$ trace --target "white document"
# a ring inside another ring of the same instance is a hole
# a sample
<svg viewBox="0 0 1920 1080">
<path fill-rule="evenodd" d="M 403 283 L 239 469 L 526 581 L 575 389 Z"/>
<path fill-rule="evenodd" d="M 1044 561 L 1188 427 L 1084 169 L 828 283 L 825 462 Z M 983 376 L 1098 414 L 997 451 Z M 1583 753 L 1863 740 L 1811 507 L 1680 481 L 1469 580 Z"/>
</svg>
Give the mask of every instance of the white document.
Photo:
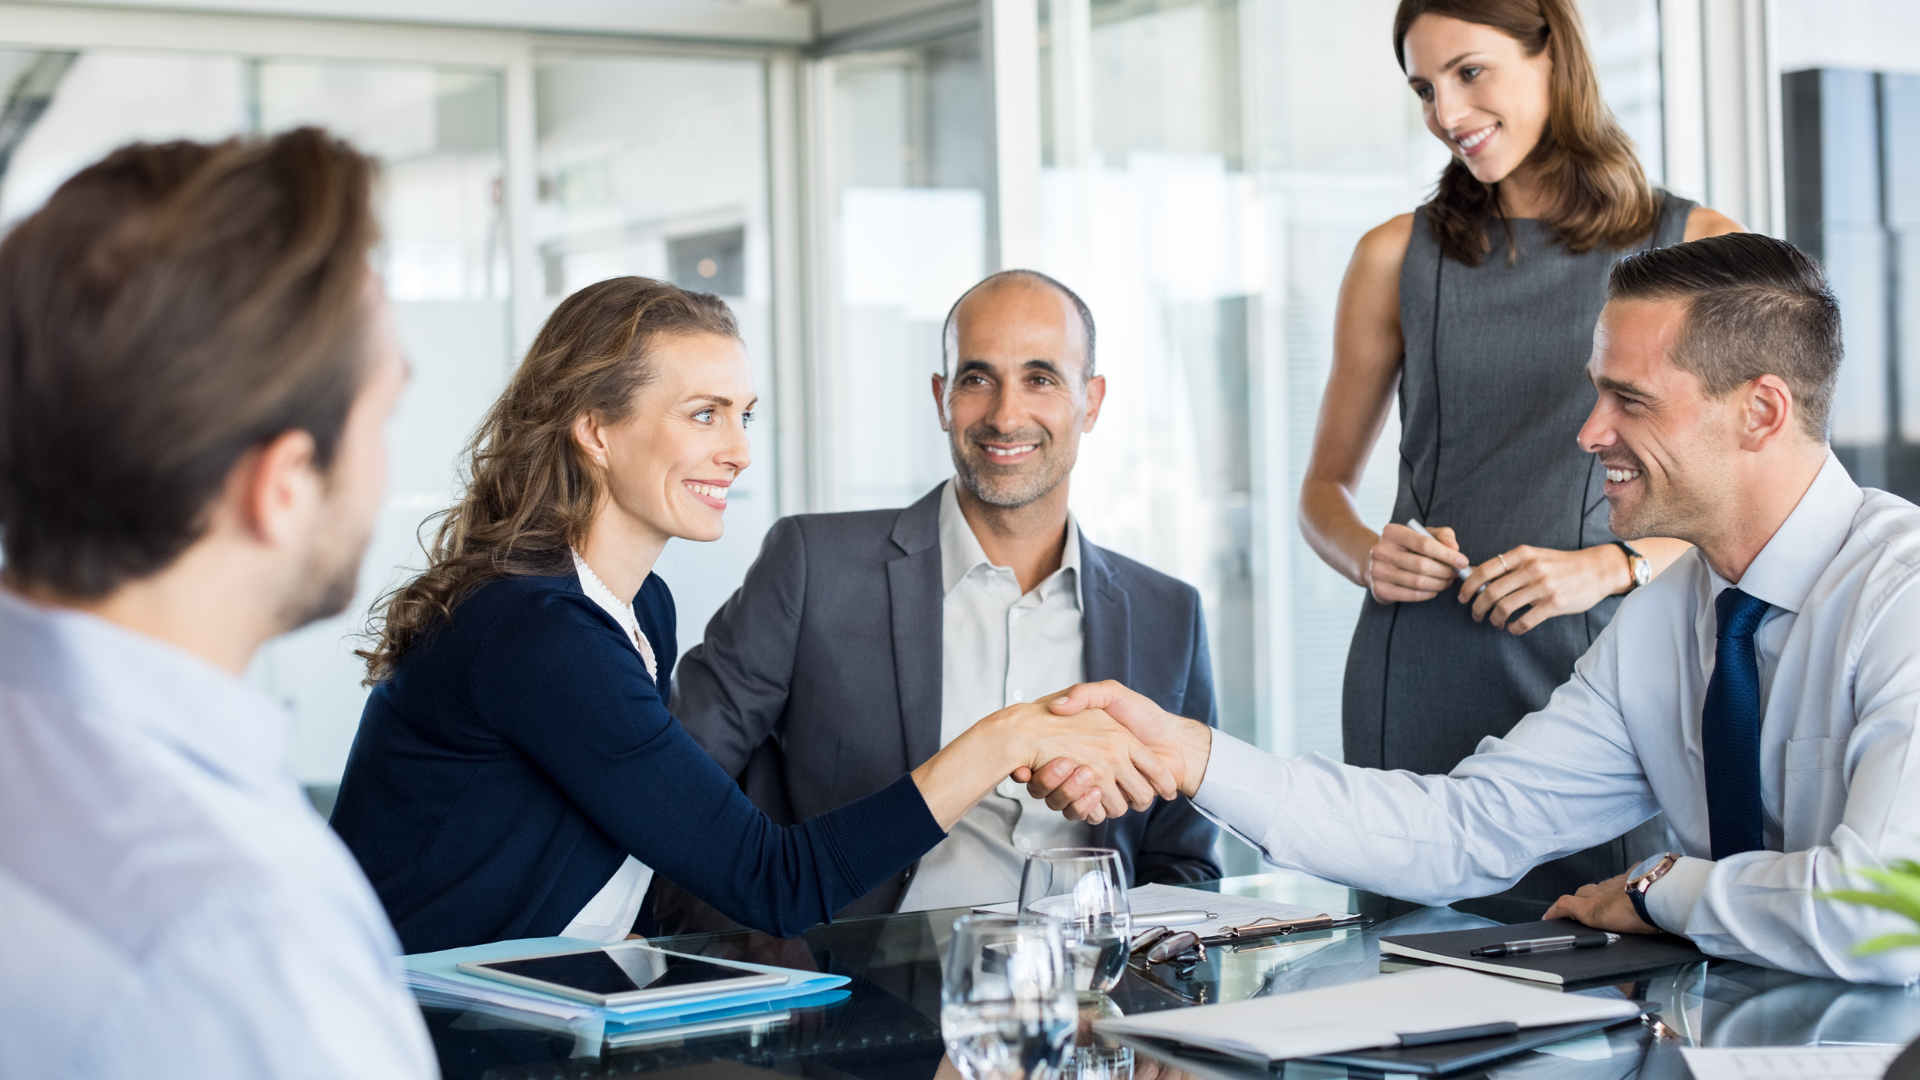
<svg viewBox="0 0 1920 1080">
<path fill-rule="evenodd" d="M 1901 1050 L 1900 1046 L 1794 1046 L 1788 1047 L 1683 1048 L 1681 1052 L 1695 1080 L 1879 1080 Z"/>
<path fill-rule="evenodd" d="M 1161 913 L 1180 911 L 1202 911 L 1211 916 L 1205 923 L 1183 923 L 1173 929 L 1194 932 L 1203 937 L 1217 936 L 1228 927 L 1244 925 L 1268 918 L 1292 920 L 1329 916 L 1336 920 L 1353 918 L 1352 914 L 1326 909 L 1308 908 L 1262 900 L 1153 883 L 1128 889 L 1133 931 L 1136 935 L 1157 924 L 1154 915 Z M 1017 900 L 1006 903 L 976 907 L 977 912 L 1012 914 L 1017 912 Z"/>
<path fill-rule="evenodd" d="M 1402 1035 L 1425 1034 L 1505 1022 L 1524 1028 L 1607 1019 L 1625 1019 L 1639 1014 L 1640 1006 L 1623 999 L 1560 993 L 1462 969 L 1432 968 L 1286 994 L 1095 1022 L 1094 1030 L 1169 1040 L 1262 1063 L 1400 1045 Z"/>
</svg>

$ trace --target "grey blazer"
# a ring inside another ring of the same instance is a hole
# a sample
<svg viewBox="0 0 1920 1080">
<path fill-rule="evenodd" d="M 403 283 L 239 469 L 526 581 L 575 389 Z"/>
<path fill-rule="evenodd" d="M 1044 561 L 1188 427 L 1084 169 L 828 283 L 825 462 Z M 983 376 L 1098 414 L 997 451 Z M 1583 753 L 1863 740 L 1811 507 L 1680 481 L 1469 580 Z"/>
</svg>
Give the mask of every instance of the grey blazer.
<svg viewBox="0 0 1920 1080">
<path fill-rule="evenodd" d="M 671 710 L 691 734 L 774 820 L 789 824 L 829 810 L 884 787 L 931 757 L 939 748 L 942 694 L 942 578 L 938 532 L 939 488 L 905 509 L 793 516 L 776 522 L 741 587 L 708 623 L 705 638 L 676 665 Z M 1081 538 L 1084 666 L 1089 680 L 1120 680 L 1171 711 L 1214 725 L 1216 716 L 1204 622 L 1196 589 Z M 1218 878 L 1214 827 L 1183 798 L 1097 825 L 1095 844 L 1119 849 L 1135 882 L 1183 882 Z M 664 882 L 656 886 L 656 910 L 663 932 L 688 932 L 722 926 L 716 913 Z M 836 913 L 844 917 L 895 911 L 912 868 Z"/>
</svg>

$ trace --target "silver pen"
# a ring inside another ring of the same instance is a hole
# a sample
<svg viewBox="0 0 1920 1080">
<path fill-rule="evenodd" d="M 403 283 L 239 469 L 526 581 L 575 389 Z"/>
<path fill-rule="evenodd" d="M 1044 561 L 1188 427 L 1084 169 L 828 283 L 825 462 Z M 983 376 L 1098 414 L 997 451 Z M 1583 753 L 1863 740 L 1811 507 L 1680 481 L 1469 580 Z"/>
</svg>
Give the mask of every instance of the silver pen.
<svg viewBox="0 0 1920 1080">
<path fill-rule="evenodd" d="M 1614 944 L 1623 939 L 1620 934 L 1600 931 L 1581 934 L 1574 934 L 1497 943 L 1471 950 L 1469 956 L 1487 958 L 1524 955 L 1545 952 L 1604 947 Z"/>
<path fill-rule="evenodd" d="M 1153 913 L 1140 917 L 1142 921 L 1149 921 L 1155 925 L 1170 926 L 1184 926 L 1211 921 L 1218 916 L 1214 913 L 1195 909 Z"/>
</svg>

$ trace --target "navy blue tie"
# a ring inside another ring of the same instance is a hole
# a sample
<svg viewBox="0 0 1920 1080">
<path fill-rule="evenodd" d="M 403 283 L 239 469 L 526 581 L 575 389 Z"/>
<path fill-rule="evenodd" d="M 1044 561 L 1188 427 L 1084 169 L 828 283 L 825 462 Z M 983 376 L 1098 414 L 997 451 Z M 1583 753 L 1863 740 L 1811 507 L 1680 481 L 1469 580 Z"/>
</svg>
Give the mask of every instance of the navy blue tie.
<svg viewBox="0 0 1920 1080">
<path fill-rule="evenodd" d="M 1702 715 L 1702 738 L 1712 854 L 1714 860 L 1764 848 L 1762 798 L 1759 760 L 1761 700 L 1754 634 L 1770 605 L 1735 588 L 1727 588 L 1716 599 L 1718 626 L 1715 667 L 1710 679 Z"/>
</svg>

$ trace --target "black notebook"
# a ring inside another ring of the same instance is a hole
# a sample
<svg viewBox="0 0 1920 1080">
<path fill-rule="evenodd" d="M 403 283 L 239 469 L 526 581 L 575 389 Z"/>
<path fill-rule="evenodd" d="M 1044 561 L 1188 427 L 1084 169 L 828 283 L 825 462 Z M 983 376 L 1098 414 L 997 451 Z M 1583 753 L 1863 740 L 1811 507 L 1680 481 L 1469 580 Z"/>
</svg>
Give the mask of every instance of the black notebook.
<svg viewBox="0 0 1920 1080">
<path fill-rule="evenodd" d="M 1380 942 L 1382 953 L 1555 985 L 1608 981 L 1650 970 L 1698 962 L 1706 958 L 1688 940 L 1669 934 L 1647 935 L 1627 934 L 1611 946 L 1550 952 L 1494 959 L 1469 956 L 1473 949 L 1503 942 L 1590 932 L 1589 928 L 1570 920 L 1554 920 L 1448 932 L 1382 937 Z"/>
</svg>

